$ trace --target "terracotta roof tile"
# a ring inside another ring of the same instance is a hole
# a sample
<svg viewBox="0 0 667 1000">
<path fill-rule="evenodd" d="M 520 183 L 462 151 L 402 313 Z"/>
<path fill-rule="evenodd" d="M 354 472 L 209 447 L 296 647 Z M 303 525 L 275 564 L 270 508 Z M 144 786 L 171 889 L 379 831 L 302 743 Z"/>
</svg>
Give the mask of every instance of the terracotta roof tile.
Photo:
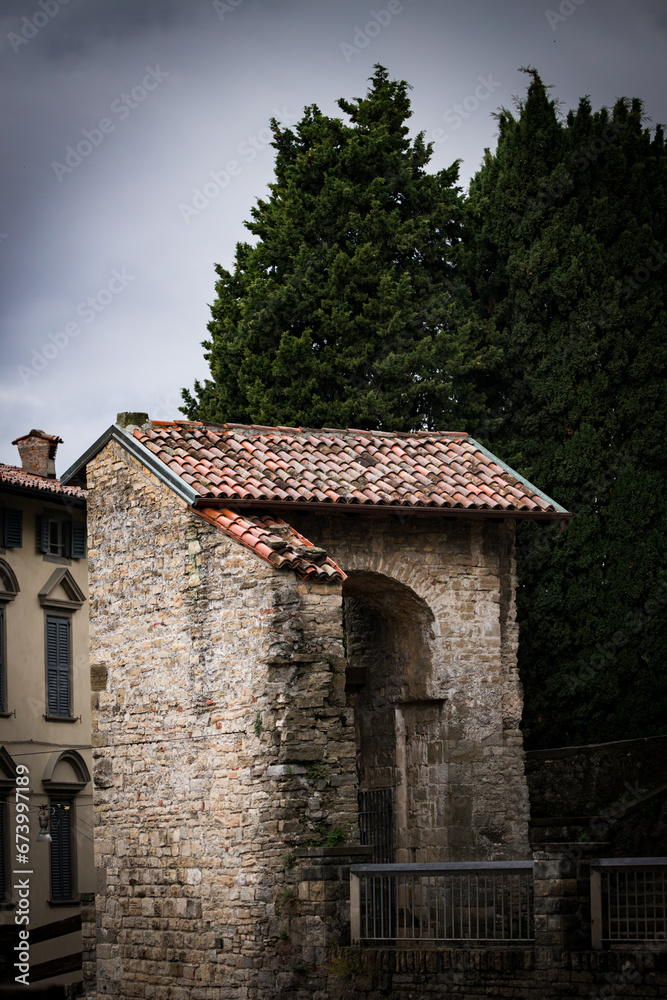
<svg viewBox="0 0 667 1000">
<path fill-rule="evenodd" d="M 49 494 L 55 494 L 85 500 L 87 496 L 87 492 L 79 487 L 61 484 L 58 479 L 53 479 L 26 472 L 21 468 L 0 463 L 0 482 L 10 486 L 36 490 Z"/>
<path fill-rule="evenodd" d="M 517 477 L 464 432 L 419 432 L 412 434 L 332 429 L 321 430 L 230 424 L 220 424 L 154 422 L 146 429 L 134 428 L 133 435 L 203 497 L 209 501 L 273 503 L 335 504 L 357 508 L 408 507 L 416 509 L 458 509 L 483 514 L 487 512 L 563 516 L 564 510 Z"/>
<path fill-rule="evenodd" d="M 203 507 L 197 509 L 197 513 L 231 537 L 239 541 L 277 569 L 292 569 L 300 578 L 324 581 L 345 581 L 346 575 L 342 569 L 321 550 L 283 520 L 266 513 L 235 513 L 227 509 L 216 509 Z M 308 549 L 312 550 L 313 556 L 309 557 Z"/>
</svg>

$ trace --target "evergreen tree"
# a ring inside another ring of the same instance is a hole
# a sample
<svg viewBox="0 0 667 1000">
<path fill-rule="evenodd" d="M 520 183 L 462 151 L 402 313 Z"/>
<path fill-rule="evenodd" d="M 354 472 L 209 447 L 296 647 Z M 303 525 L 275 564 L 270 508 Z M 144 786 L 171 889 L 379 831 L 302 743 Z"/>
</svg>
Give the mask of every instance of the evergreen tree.
<svg viewBox="0 0 667 1000">
<path fill-rule="evenodd" d="M 184 393 L 184 411 L 192 418 L 270 424 L 391 429 L 458 428 L 484 412 L 483 394 L 474 387 L 471 370 L 490 367 L 498 356 L 492 337 L 456 282 L 454 264 L 464 216 L 460 190 L 455 186 L 459 163 L 432 175 L 424 170 L 432 154 L 421 133 L 411 142 L 405 122 L 411 116 L 407 82 L 390 80 L 385 69 L 377 65 L 366 97 L 337 103 L 351 123 L 323 115 L 316 106 L 308 107 L 294 132 L 271 120 L 276 152 L 275 175 L 268 199 L 259 201 L 246 225 L 257 241 L 238 244 L 232 272 L 219 266 L 209 339 L 204 344 L 212 378 Z"/>
<path fill-rule="evenodd" d="M 594 112 L 586 97 L 563 121 L 536 71 L 528 70 L 533 78 L 516 116 L 505 109 L 498 113 L 499 137 L 496 152 L 489 153 L 470 187 L 471 225 L 464 264 L 484 316 L 494 316 L 504 360 L 492 379 L 480 378 L 493 418 L 482 431 L 495 451 L 575 514 L 566 533 L 530 523 L 519 526 L 519 576 L 520 666 L 525 692 L 524 722 L 528 746 L 550 746 L 648 735 L 667 731 L 667 540 L 667 478 L 665 469 L 667 329 L 666 277 L 667 273 L 667 152 L 662 128 L 645 128 L 641 100 L 619 100 L 611 111 Z"/>
</svg>

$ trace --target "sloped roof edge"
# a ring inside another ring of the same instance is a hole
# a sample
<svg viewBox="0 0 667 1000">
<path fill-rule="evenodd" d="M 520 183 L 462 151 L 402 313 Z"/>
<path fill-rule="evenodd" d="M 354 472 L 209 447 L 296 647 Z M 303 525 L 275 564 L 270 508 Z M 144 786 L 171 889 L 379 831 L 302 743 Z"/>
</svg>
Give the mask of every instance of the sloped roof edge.
<svg viewBox="0 0 667 1000">
<path fill-rule="evenodd" d="M 512 476 L 537 495 L 541 497 L 547 504 L 551 505 L 560 516 L 570 518 L 572 514 L 536 486 L 481 444 L 475 439 L 469 438 L 476 448 L 497 464 L 501 466 Z"/>
<path fill-rule="evenodd" d="M 124 428 L 117 424 L 113 424 L 73 463 L 60 478 L 60 483 L 66 483 L 86 467 L 89 461 L 112 440 L 118 443 L 142 464 L 144 465 L 191 506 L 199 498 L 199 494 L 191 488 L 163 462 Z"/>
</svg>

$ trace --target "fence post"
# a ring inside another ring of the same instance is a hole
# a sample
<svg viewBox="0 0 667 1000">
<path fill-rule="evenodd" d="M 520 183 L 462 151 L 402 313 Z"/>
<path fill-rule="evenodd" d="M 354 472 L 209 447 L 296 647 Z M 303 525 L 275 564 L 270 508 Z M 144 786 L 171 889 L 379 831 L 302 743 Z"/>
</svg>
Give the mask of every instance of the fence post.
<svg viewBox="0 0 667 1000">
<path fill-rule="evenodd" d="M 361 937 L 360 914 L 360 881 L 358 876 L 350 871 L 350 926 L 351 944 L 354 945 L 358 943 Z"/>
<path fill-rule="evenodd" d="M 593 950 L 602 950 L 602 908 L 601 885 L 601 874 L 600 869 L 591 867 L 590 872 L 590 894 L 591 916 L 591 940 Z"/>
</svg>

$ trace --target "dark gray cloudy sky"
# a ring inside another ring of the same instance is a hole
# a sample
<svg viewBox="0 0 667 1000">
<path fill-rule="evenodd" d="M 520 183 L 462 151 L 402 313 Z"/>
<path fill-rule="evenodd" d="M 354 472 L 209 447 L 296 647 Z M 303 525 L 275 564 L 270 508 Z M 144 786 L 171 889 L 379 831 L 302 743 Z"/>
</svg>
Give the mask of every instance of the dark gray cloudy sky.
<svg viewBox="0 0 667 1000">
<path fill-rule="evenodd" d="M 141 409 L 158 419 L 179 416 L 180 388 L 208 375 L 201 346 L 214 294 L 214 262 L 229 266 L 251 206 L 272 178 L 273 150 L 267 144 L 269 118 L 296 122 L 306 104 L 317 103 L 325 113 L 338 114 L 336 98 L 362 96 L 375 62 L 412 84 L 413 128 L 436 139 L 433 170 L 462 158 L 461 177 L 465 185 L 479 165 L 485 146 L 495 146 L 495 110 L 526 90 L 519 66 L 533 64 L 568 109 L 589 93 L 595 109 L 624 95 L 641 97 L 653 122 L 666 122 L 665 69 L 667 6 L 659 0 L 207 0 L 3 0 L 0 9 L 0 71 L 2 78 L 3 183 L 0 192 L 0 242 L 2 365 L 0 384 L 0 462 L 19 462 L 10 440 L 36 426 L 63 437 L 57 468 L 61 474 L 124 409 Z"/>
</svg>

